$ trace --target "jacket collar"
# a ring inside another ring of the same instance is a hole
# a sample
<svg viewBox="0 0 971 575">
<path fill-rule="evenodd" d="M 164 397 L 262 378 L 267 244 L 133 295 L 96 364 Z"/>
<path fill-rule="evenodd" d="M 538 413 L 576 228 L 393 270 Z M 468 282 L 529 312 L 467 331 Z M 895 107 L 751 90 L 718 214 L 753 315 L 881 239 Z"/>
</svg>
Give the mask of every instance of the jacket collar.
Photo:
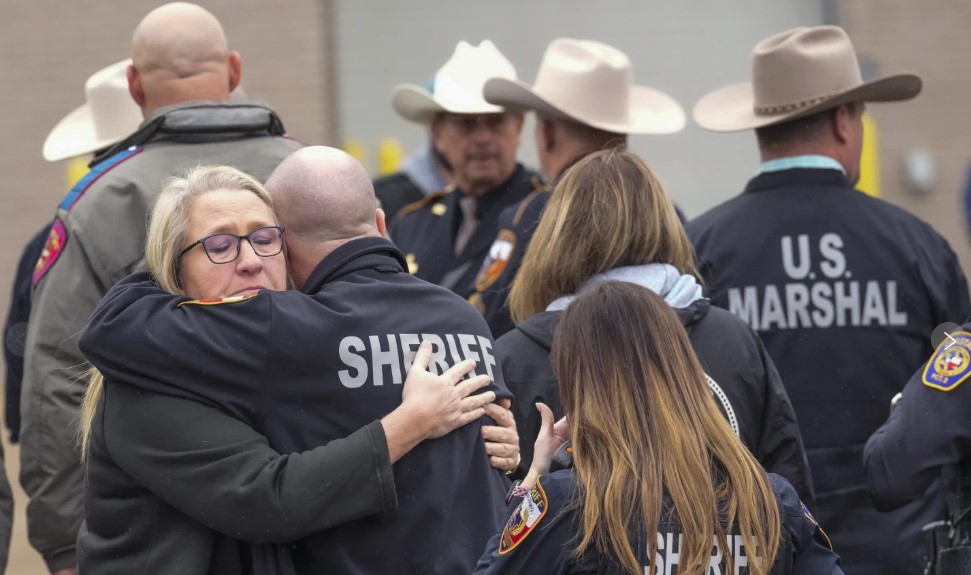
<svg viewBox="0 0 971 575">
<path fill-rule="evenodd" d="M 513 187 L 518 183 L 522 181 L 528 182 L 530 178 L 530 174 L 522 164 L 517 163 L 515 169 L 508 179 L 497 186 L 491 189 L 478 198 L 476 210 L 477 218 L 481 219 L 491 208 L 504 199 L 506 191 Z M 455 210 L 456 215 L 460 213 L 459 201 L 465 193 L 461 189 L 455 188 L 450 195 L 449 199 L 449 210 Z M 461 217 L 457 215 L 456 220 L 460 223 Z"/>
<path fill-rule="evenodd" d="M 195 100 L 157 109 L 150 114 L 133 134 L 102 152 L 92 161 L 91 165 L 132 146 L 141 146 L 149 142 L 162 139 L 183 139 L 191 141 L 194 134 L 206 134 L 208 138 L 238 139 L 251 136 L 281 136 L 285 134 L 285 129 L 277 114 L 264 105 L 253 103 L 236 103 L 228 101 Z"/>
<path fill-rule="evenodd" d="M 352 240 L 340 246 L 324 258 L 313 271 L 303 289 L 304 293 L 311 294 L 318 292 L 326 283 L 346 274 L 363 269 L 383 267 L 387 271 L 404 272 L 407 265 L 405 258 L 392 242 L 382 237 L 365 237 Z"/>
<path fill-rule="evenodd" d="M 751 193 L 784 187 L 799 186 L 825 186 L 838 187 L 846 189 L 852 189 L 852 184 L 841 171 L 833 169 L 803 168 L 794 168 L 784 170 L 762 173 L 751 179 L 747 184 L 744 193 Z"/>
</svg>

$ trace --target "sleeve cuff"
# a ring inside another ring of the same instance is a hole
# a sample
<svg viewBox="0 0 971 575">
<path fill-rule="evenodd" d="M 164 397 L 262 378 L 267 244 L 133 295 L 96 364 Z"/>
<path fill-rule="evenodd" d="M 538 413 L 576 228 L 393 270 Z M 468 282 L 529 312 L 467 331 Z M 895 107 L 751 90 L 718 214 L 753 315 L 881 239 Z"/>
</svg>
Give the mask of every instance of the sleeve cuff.
<svg viewBox="0 0 971 575">
<path fill-rule="evenodd" d="M 375 479 L 378 483 L 381 496 L 381 511 L 397 511 L 397 496 L 387 439 L 380 420 L 376 420 L 365 428 L 372 446 L 371 452 L 375 459 L 375 467 L 377 471 Z"/>
<path fill-rule="evenodd" d="M 53 573 L 59 570 L 75 566 L 77 565 L 77 552 L 75 546 L 55 553 L 44 554 L 43 557 L 49 572 Z"/>
</svg>

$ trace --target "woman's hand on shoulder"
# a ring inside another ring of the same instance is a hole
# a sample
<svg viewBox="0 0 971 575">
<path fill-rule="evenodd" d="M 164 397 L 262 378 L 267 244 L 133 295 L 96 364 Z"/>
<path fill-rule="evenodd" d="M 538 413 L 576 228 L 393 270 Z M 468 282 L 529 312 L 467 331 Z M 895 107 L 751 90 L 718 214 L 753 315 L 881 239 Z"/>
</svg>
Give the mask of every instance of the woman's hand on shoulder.
<svg viewBox="0 0 971 575">
<path fill-rule="evenodd" d="M 426 438 L 437 438 L 480 418 L 486 413 L 484 406 L 495 401 L 495 393 L 491 391 L 475 395 L 473 393 L 489 385 L 491 379 L 486 375 L 475 376 L 463 381 L 459 381 L 474 369 L 476 364 L 470 359 L 454 365 L 441 375 L 432 374 L 427 370 L 432 354 L 432 345 L 428 342 L 422 342 L 416 354 L 415 359 L 405 381 L 402 393 L 402 406 L 413 414 L 414 423 L 424 428 Z"/>
</svg>

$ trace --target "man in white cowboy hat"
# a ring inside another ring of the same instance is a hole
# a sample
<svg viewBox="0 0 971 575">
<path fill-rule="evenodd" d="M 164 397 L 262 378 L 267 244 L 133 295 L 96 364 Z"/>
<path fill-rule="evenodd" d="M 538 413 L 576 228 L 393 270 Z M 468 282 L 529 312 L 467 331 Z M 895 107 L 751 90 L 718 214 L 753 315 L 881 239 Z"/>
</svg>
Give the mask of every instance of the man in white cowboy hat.
<svg viewBox="0 0 971 575">
<path fill-rule="evenodd" d="M 135 130 L 142 120 L 141 112 L 128 95 L 126 73 L 130 60 L 126 59 L 106 67 L 92 74 L 85 83 L 86 102 L 65 116 L 49 133 L 43 147 L 43 157 L 51 162 L 94 153 L 116 143 Z M 28 243 L 22 253 L 17 269 L 4 333 L 23 337 L 30 313 L 31 278 L 36 262 L 40 259 L 50 227 L 49 221 Z M 19 441 L 20 419 L 20 395 L 23 372 L 23 346 L 4 346 L 6 370 L 5 423 L 10 430 L 12 441 Z"/>
<path fill-rule="evenodd" d="M 487 81 L 484 88 L 484 98 L 492 104 L 514 109 L 535 111 L 537 117 L 535 142 L 542 172 L 547 181 L 555 183 L 566 169 L 589 153 L 608 148 L 626 146 L 628 134 L 669 134 L 679 132 L 685 124 L 685 116 L 680 104 L 660 90 L 633 84 L 633 67 L 625 54 L 613 47 L 596 41 L 561 38 L 551 42 L 544 55 L 534 87 L 514 78 L 495 77 Z M 480 265 L 471 302 L 481 310 L 496 338 L 513 328 L 506 301 L 509 290 L 549 196 L 549 190 L 544 188 L 533 193 L 520 203 L 507 209 L 500 218 L 500 232 Z"/>
<path fill-rule="evenodd" d="M 140 111 L 128 95 L 126 73 L 130 60 L 126 59 L 106 67 L 92 74 L 85 83 L 85 103 L 67 115 L 52 129 L 44 143 L 43 155 L 50 162 L 94 153 L 118 142 L 137 128 L 142 119 Z M 11 441 L 19 441 L 21 392 L 24 369 L 24 340 L 30 316 L 32 277 L 37 261 L 41 258 L 51 225 L 49 221 L 26 245 L 19 260 L 4 329 L 8 345 L 4 346 L 4 356 L 6 368 L 5 393 L 5 423 L 11 432 Z M 5 569 L 12 516 L 12 496 L 5 474 L 0 474 L 0 547 L 0 574 Z"/>
<path fill-rule="evenodd" d="M 437 153 L 430 133 L 428 133 L 428 140 L 405 158 L 398 172 L 374 179 L 375 194 L 379 201 L 389 223 L 392 223 L 401 209 L 408 205 L 421 200 L 424 196 L 444 190 L 448 185 L 448 174 L 441 159 L 441 155 Z M 430 93 L 434 91 L 434 75 L 425 86 Z"/>
<path fill-rule="evenodd" d="M 402 84 L 393 90 L 392 102 L 396 111 L 408 120 L 430 126 L 434 150 L 448 171 L 452 184 L 448 189 L 428 196 L 402 209 L 390 231 L 391 237 L 407 257 L 411 273 L 421 278 L 448 288 L 467 298 L 474 290 L 474 280 L 478 267 L 497 233 L 499 215 L 507 207 L 517 203 L 542 185 L 541 179 L 516 161 L 524 115 L 486 102 L 482 96 L 482 85 L 491 77 L 516 78 L 515 68 L 488 39 L 477 47 L 460 41 L 451 57 L 436 74 L 431 92 L 420 86 Z"/>
<path fill-rule="evenodd" d="M 767 38 L 754 47 L 751 82 L 729 86 L 705 95 L 694 108 L 694 119 L 704 128 L 719 132 L 755 129 L 763 164 L 741 195 L 707 212 L 687 225 L 715 304 L 727 308 L 758 330 L 790 393 L 810 459 L 818 503 L 816 516 L 828 531 L 848 573 L 891 575 L 920 572 L 921 526 L 943 517 L 943 501 L 936 493 L 884 516 L 867 501 L 861 447 L 886 417 L 891 398 L 932 351 L 930 336 L 936 325 L 949 320 L 959 323 L 971 314 L 966 281 L 948 242 L 929 226 L 903 210 L 852 189 L 860 171 L 864 103 L 907 100 L 920 93 L 922 82 L 915 74 L 897 74 L 863 82 L 852 42 L 844 31 L 834 25 L 792 29 Z"/>
<path fill-rule="evenodd" d="M 83 475 L 75 442 L 78 409 L 85 388 L 84 359 L 77 347 L 78 334 L 97 302 L 110 286 L 142 264 L 146 211 L 166 178 L 201 163 L 234 165 L 262 180 L 300 144 L 285 137 L 282 123 L 273 111 L 264 106 L 231 102 L 230 95 L 240 82 L 242 64 L 239 54 L 230 50 L 221 25 L 211 13 L 193 4 L 177 2 L 157 7 L 139 23 L 132 38 L 132 63 L 125 68 L 126 90 L 144 119 L 138 128 L 108 150 L 61 202 L 32 276 L 33 296 L 25 349 L 21 441 L 21 481 L 30 499 L 27 511 L 29 541 L 42 554 L 51 573 L 68 574 L 75 572 L 77 535 L 83 516 L 82 493 Z M 98 133 L 94 143 L 108 142 Z"/>
</svg>

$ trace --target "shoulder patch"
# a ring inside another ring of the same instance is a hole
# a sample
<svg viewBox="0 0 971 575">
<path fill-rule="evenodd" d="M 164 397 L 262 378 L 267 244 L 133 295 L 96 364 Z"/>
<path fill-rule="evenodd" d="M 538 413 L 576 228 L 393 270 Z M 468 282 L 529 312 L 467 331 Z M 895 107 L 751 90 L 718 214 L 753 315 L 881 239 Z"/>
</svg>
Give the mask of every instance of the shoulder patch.
<svg viewBox="0 0 971 575">
<path fill-rule="evenodd" d="M 806 520 L 810 522 L 815 528 L 815 530 L 821 537 L 822 542 L 832 551 L 833 547 L 830 539 L 823 529 L 821 528 L 804 503 L 800 501 L 801 510 Z"/>
<path fill-rule="evenodd" d="M 514 232 L 504 228 L 498 234 L 481 266 L 475 281 L 475 287 L 478 292 L 482 292 L 490 287 L 499 279 L 506 268 L 516 248 L 517 238 Z"/>
<path fill-rule="evenodd" d="M 55 218 L 50 230 L 40 257 L 37 262 L 32 277 L 32 286 L 36 287 L 40 281 L 57 260 L 67 242 L 68 237 L 66 229 L 60 218 Z"/>
<path fill-rule="evenodd" d="M 954 390 L 971 375 L 971 333 L 964 331 L 957 331 L 940 343 L 923 370 L 922 381 L 924 385 L 945 392 Z"/>
<path fill-rule="evenodd" d="M 70 211 L 91 185 L 92 185 L 103 175 L 118 165 L 141 152 L 143 148 L 139 146 L 132 146 L 127 149 L 107 158 L 93 167 L 76 183 L 61 202 L 59 209 L 66 211 Z"/>
<path fill-rule="evenodd" d="M 447 196 L 451 190 L 451 186 L 442 191 L 429 194 L 417 201 L 405 206 L 398 212 L 397 217 L 401 218 L 411 213 L 424 208 L 430 204 Z M 443 210 L 439 210 L 441 213 L 436 212 L 434 206 L 432 210 L 435 215 L 443 215 L 447 209 L 446 206 L 442 205 Z"/>
<path fill-rule="evenodd" d="M 532 532 L 544 517 L 549 507 L 546 494 L 538 480 L 536 484 L 524 498 L 507 522 L 500 537 L 499 546 L 499 554 L 503 555 L 512 551 Z"/>
<path fill-rule="evenodd" d="M 177 307 L 181 307 L 184 305 L 193 305 L 208 306 L 226 304 L 236 303 L 248 300 L 259 294 L 254 292 L 254 294 L 243 296 L 239 296 L 224 298 L 198 299 L 186 301 L 179 303 Z"/>
</svg>

